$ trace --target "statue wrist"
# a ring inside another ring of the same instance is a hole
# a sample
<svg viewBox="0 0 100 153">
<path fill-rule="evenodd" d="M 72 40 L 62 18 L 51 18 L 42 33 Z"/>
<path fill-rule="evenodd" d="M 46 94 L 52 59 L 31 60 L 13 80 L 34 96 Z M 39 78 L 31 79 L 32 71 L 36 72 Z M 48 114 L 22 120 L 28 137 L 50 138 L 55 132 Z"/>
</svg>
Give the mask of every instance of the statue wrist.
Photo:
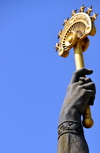
<svg viewBox="0 0 100 153">
<path fill-rule="evenodd" d="M 61 111 L 59 121 L 59 125 L 64 122 L 66 121 L 70 121 L 77 122 L 81 124 L 81 115 L 78 110 L 72 107 L 70 108 L 63 107 Z"/>
</svg>

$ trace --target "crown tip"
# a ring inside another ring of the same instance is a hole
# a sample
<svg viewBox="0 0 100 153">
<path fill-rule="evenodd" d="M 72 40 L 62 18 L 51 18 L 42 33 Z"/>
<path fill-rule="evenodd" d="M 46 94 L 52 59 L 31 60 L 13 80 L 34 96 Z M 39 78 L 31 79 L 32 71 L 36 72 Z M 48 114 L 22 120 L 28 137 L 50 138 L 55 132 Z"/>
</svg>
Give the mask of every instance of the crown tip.
<svg viewBox="0 0 100 153">
<path fill-rule="evenodd" d="M 76 10 L 72 10 L 72 11 L 71 15 L 74 16 L 76 14 L 77 10 L 76 8 Z"/>
<path fill-rule="evenodd" d="M 78 12 L 84 12 L 84 10 L 86 7 L 85 8 L 84 4 L 80 7 L 80 11 Z"/>
</svg>

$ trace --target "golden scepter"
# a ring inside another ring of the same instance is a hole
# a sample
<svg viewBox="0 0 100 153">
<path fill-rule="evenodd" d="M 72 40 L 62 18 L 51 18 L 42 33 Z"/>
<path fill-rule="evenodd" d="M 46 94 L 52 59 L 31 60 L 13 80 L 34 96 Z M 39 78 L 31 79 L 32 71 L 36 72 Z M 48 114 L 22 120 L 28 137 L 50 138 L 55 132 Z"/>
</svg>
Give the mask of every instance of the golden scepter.
<svg viewBox="0 0 100 153">
<path fill-rule="evenodd" d="M 74 54 L 76 69 L 77 70 L 83 67 L 84 67 L 84 65 L 83 52 L 86 51 L 89 45 L 89 40 L 87 36 L 90 35 L 90 36 L 94 36 L 96 33 L 96 29 L 94 23 L 95 19 L 96 19 L 98 14 L 94 13 L 93 17 L 92 15 L 91 17 L 90 15 L 93 10 L 92 9 L 92 5 L 85 13 L 84 10 L 86 7 L 83 5 L 82 4 L 78 13 L 77 12 L 76 14 L 77 10 L 72 11 L 72 17 L 69 19 L 64 20 L 64 24 L 63 22 L 64 27 L 62 31 L 61 29 L 60 32 L 58 34 L 58 38 L 60 38 L 60 39 L 59 43 L 56 43 L 56 47 L 55 48 L 57 52 L 58 50 L 58 55 L 63 57 L 67 57 L 69 54 L 69 50 L 72 48 L 74 48 Z M 86 128 L 91 128 L 93 125 L 93 118 L 92 120 L 90 106 L 88 105 L 85 112 L 83 116 L 83 126 Z"/>
</svg>

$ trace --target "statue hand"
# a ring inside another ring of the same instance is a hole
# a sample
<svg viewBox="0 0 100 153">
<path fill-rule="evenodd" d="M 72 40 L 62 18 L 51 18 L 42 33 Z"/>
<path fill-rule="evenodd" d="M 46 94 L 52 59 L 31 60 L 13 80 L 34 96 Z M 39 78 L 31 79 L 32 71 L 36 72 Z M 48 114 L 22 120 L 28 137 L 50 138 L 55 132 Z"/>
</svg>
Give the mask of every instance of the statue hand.
<svg viewBox="0 0 100 153">
<path fill-rule="evenodd" d="M 86 107 L 88 104 L 93 105 L 93 104 L 95 97 L 96 90 L 95 89 L 95 85 L 90 78 L 87 78 L 81 77 L 92 73 L 94 72 L 92 70 L 88 70 L 84 68 L 83 68 L 79 70 L 75 72 L 74 71 L 69 87 L 68 85 L 67 98 L 66 96 L 67 105 L 71 105 L 71 107 L 73 107 L 77 109 L 81 114 L 83 114 L 86 108 Z"/>
<path fill-rule="evenodd" d="M 95 89 L 95 85 L 90 78 L 85 78 L 82 76 L 88 75 L 93 73 L 93 71 L 92 70 L 88 70 L 88 69 L 83 68 L 81 69 L 80 69 L 74 72 L 70 83 L 68 87 L 67 93 L 65 98 L 61 112 L 60 119 L 61 120 L 65 121 L 66 120 L 74 120 L 78 121 L 80 120 L 78 116 L 82 115 L 83 114 L 84 114 L 86 107 L 89 103 L 89 105 L 93 105 L 93 104 L 95 97 L 96 90 Z"/>
</svg>

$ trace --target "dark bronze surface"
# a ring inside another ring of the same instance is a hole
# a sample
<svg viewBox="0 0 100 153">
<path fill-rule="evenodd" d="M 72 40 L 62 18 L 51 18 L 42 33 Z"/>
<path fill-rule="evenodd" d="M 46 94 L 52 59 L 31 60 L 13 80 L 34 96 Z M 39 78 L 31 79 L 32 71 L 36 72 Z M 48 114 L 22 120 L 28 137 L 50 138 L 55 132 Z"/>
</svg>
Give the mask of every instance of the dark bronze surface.
<svg viewBox="0 0 100 153">
<path fill-rule="evenodd" d="M 90 74 L 94 71 L 90 70 L 88 70 L 84 68 L 81 69 L 74 72 L 70 83 L 68 87 L 65 99 L 61 110 L 60 115 L 58 129 L 58 153 L 89 153 L 89 151 L 87 143 L 85 139 L 82 125 L 81 120 L 81 115 L 83 115 L 88 104 L 89 105 L 93 105 L 94 103 L 95 95 L 96 91 L 95 89 L 95 85 L 90 78 L 85 78 L 82 76 Z"/>
</svg>

